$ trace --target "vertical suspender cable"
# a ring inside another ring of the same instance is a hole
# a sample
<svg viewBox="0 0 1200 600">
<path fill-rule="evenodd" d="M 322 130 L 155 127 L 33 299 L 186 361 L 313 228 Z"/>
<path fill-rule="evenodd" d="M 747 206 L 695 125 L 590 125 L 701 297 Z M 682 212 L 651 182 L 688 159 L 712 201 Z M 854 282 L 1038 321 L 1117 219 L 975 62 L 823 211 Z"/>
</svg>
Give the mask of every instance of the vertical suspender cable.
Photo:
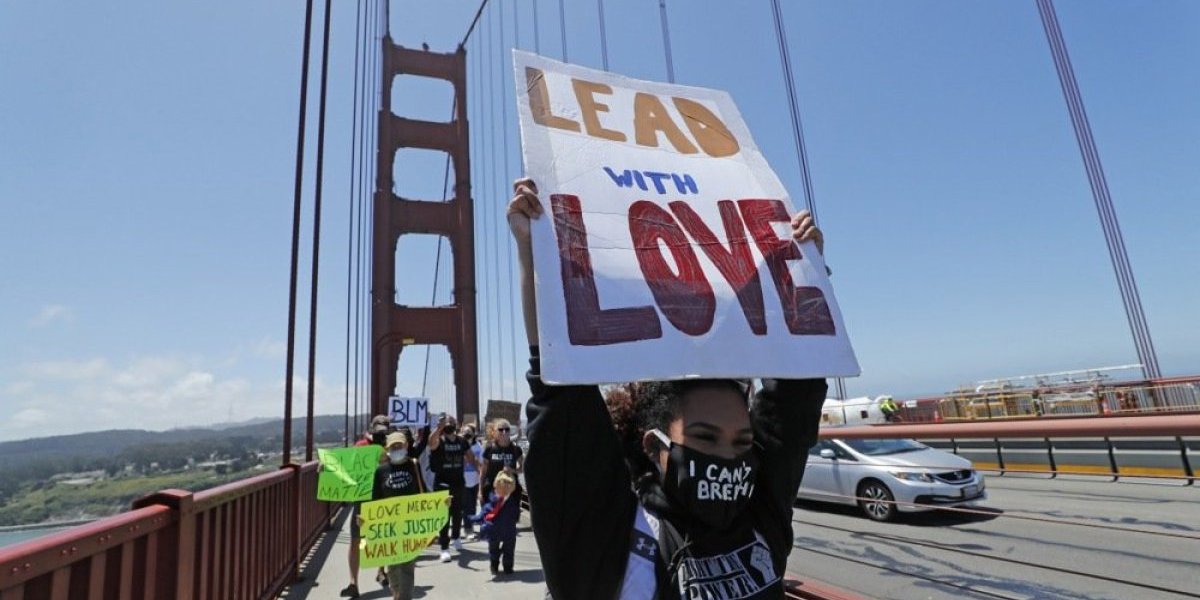
<svg viewBox="0 0 1200 600">
<path fill-rule="evenodd" d="M 538 5 L 538 0 L 533 0 L 533 26 L 534 52 L 540 54 L 540 27 Z"/>
<path fill-rule="evenodd" d="M 307 107 L 308 70 L 311 40 L 312 12 L 312 0 L 308 0 L 306 4 L 305 27 L 304 33 L 301 84 L 299 106 L 295 178 L 290 273 L 288 325 L 286 353 L 286 363 L 283 435 L 282 464 L 288 465 L 291 461 L 293 390 L 297 280 L 304 157 L 304 141 Z"/>
<path fill-rule="evenodd" d="M 565 0 L 559 0 L 560 31 L 561 37 L 561 52 L 563 62 L 568 62 L 567 39 L 565 9 Z"/>
<path fill-rule="evenodd" d="M 381 63 L 383 39 L 380 21 L 381 4 L 376 2 L 373 47 L 373 60 L 372 81 L 374 88 L 372 99 L 372 135 L 370 148 L 375 159 L 370 162 L 371 170 L 370 184 L 372 192 L 369 196 L 370 200 L 369 221 L 372 225 L 372 235 L 367 244 L 368 297 L 366 339 L 368 357 L 375 354 L 373 321 L 374 307 L 380 301 L 380 294 L 390 302 L 395 302 L 395 290 L 378 290 L 374 288 L 374 208 L 379 190 L 378 170 L 380 165 L 378 153 L 380 114 L 382 107 L 381 97 L 383 83 Z M 373 414 L 387 411 L 383 408 L 384 400 L 368 392 L 367 397 L 367 411 Z M 395 390 L 380 390 L 384 397 L 391 395 Z M 394 372 L 397 367 L 396 363 L 386 366 Z M 369 371 L 368 386 L 374 375 L 374 371 Z M 373 364 L 373 360 L 367 360 L 368 367 Z M 394 190 L 384 190 L 386 194 Z M 393 161 L 389 160 L 387 164 L 392 165 Z"/>
<path fill-rule="evenodd" d="M 495 300 L 495 340 L 497 353 L 496 370 L 496 381 L 500 396 L 504 395 L 503 373 L 504 369 L 504 351 L 501 320 L 502 310 L 502 290 L 500 274 L 500 239 L 502 231 L 499 225 L 502 211 L 499 202 L 492 202 L 493 221 L 492 226 L 493 277 Z M 505 133 L 505 124 L 508 104 L 504 101 L 504 57 L 506 48 L 504 30 L 504 17 L 502 8 L 497 8 L 496 13 L 499 30 L 498 41 L 499 45 L 496 60 L 499 65 L 498 94 L 503 116 L 500 121 L 492 120 L 492 126 L 499 128 L 503 151 L 507 154 L 507 137 Z M 507 170 L 500 172 L 500 181 L 495 189 L 507 184 Z M 497 154 L 493 154 L 493 159 L 499 163 L 500 159 Z"/>
<path fill-rule="evenodd" d="M 660 14 L 660 18 L 666 67 L 668 80 L 671 84 L 675 82 L 675 77 L 672 52 L 669 32 L 669 28 L 666 4 L 666 0 L 659 0 Z"/>
<path fill-rule="evenodd" d="M 325 0 L 323 27 L 322 55 L 318 115 L 318 133 L 316 163 L 316 181 L 314 199 L 313 239 L 311 263 L 310 321 L 309 328 L 307 399 L 305 457 L 306 462 L 312 461 L 313 449 L 315 394 L 315 365 L 318 301 L 320 236 L 322 209 L 323 171 L 323 163 L 325 140 L 325 122 L 327 99 L 328 61 L 332 0 Z"/>
<path fill-rule="evenodd" d="M 484 303 L 483 307 L 484 323 L 483 333 L 486 362 L 486 375 L 488 382 L 489 399 L 495 398 L 494 385 L 492 378 L 491 309 L 489 305 L 492 294 L 487 283 L 487 250 L 490 244 L 491 232 L 489 217 L 494 199 L 493 193 L 496 188 L 495 165 L 485 161 L 485 165 L 489 166 L 487 192 L 483 196 L 481 227 L 483 242 L 481 249 L 480 280 L 480 288 L 484 293 Z M 488 23 L 484 28 L 484 42 L 487 53 L 486 63 L 488 68 L 486 80 L 488 103 L 489 107 L 487 120 L 489 124 L 495 122 L 494 99 L 494 90 L 492 72 L 492 42 L 494 35 L 491 24 L 494 19 L 495 10 L 489 9 L 487 17 Z M 494 135 L 488 135 L 491 149 L 489 153 L 494 155 Z M 489 130 L 484 134 L 491 134 Z"/>
<path fill-rule="evenodd" d="M 605 71 L 609 70 L 608 52 L 607 43 L 606 26 L 604 8 L 604 0 L 597 0 L 599 29 L 602 60 L 602 66 Z"/>
<path fill-rule="evenodd" d="M 1058 21 L 1051 0 L 1037 0 L 1038 9 L 1047 38 L 1089 180 L 1095 206 L 1100 219 L 1128 321 L 1145 378 L 1154 379 L 1162 377 L 1137 287 L 1098 153 Z"/>
<path fill-rule="evenodd" d="M 504 248 L 508 248 L 509 264 L 509 340 L 512 352 L 510 355 L 512 360 L 512 401 L 520 403 L 521 393 L 521 379 L 520 374 L 517 370 L 517 306 L 521 302 L 517 292 L 516 279 L 514 275 L 515 253 L 513 241 L 505 238 Z M 520 25 L 516 25 L 516 47 L 521 48 L 521 32 Z M 516 7 L 516 1 L 512 6 L 512 20 L 516 23 L 521 23 L 521 19 L 517 18 Z M 508 217 L 500 222 L 500 232 L 504 232 L 508 227 Z M 520 140 L 514 140 L 514 147 L 518 153 L 522 150 Z M 507 88 L 515 95 L 516 91 L 516 82 Z M 518 155 L 517 161 L 518 167 L 522 163 Z M 505 131 L 508 131 L 508 125 L 505 125 Z M 508 154 L 505 154 L 505 160 L 508 160 Z M 511 168 L 508 175 L 512 175 Z M 509 212 L 505 210 L 505 216 Z"/>
<path fill-rule="evenodd" d="M 812 215 L 815 224 L 817 221 L 816 204 L 800 112 L 798 105 L 797 92 L 783 17 L 779 0 L 771 0 L 775 29 L 789 107 L 794 144 L 799 165 L 806 208 Z M 846 399 L 845 384 L 843 378 L 835 378 L 836 395 L 840 399 Z"/>
<path fill-rule="evenodd" d="M 355 190 L 354 181 L 357 164 L 356 147 L 358 143 L 359 112 L 358 108 L 360 75 L 359 69 L 360 51 L 362 35 L 362 3 L 356 3 L 356 29 L 353 102 L 352 107 L 352 137 L 350 163 L 350 182 L 348 194 L 349 204 L 347 243 L 347 265 L 346 274 L 347 278 L 346 297 L 346 346 L 344 383 L 345 399 L 345 414 L 344 437 L 345 445 L 349 447 L 351 438 L 350 374 L 351 354 L 352 288 L 354 260 L 354 242 Z"/>
</svg>

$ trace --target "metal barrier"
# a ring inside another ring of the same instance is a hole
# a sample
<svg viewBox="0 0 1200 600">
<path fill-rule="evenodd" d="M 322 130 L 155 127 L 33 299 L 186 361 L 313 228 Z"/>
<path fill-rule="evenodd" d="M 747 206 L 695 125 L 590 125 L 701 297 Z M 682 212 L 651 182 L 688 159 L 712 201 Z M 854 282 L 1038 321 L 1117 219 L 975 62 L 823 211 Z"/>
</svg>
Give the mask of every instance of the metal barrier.
<svg viewBox="0 0 1200 600">
<path fill-rule="evenodd" d="M 131 511 L 0 550 L 0 600 L 23 600 L 29 598 L 77 599 L 122 598 L 153 600 L 163 598 L 187 599 L 274 598 L 298 573 L 301 559 L 334 517 L 337 505 L 316 501 L 317 462 L 287 466 L 279 470 L 194 494 L 183 490 L 167 490 L 136 500 Z"/>
<path fill-rule="evenodd" d="M 1200 378 L 1186 377 L 1139 382 L 1130 382 L 1033 388 L 1017 388 L 983 391 L 959 391 L 940 397 L 909 400 L 901 403 L 899 417 L 908 423 L 1002 419 L 1041 418 L 1192 412 L 1200 412 Z"/>
<path fill-rule="evenodd" d="M 1102 475 L 1114 477 L 1150 477 L 1181 480 L 1191 484 L 1196 479 L 1195 466 L 1200 447 L 1200 438 L 1187 437 L 1200 430 L 1200 414 L 1186 414 L 1072 419 L 1053 419 L 990 421 L 930 424 L 891 424 L 887 425 L 823 428 L 819 434 L 823 438 L 863 439 L 908 438 L 925 440 L 932 446 L 948 450 L 970 459 L 980 469 L 1007 472 Z"/>
</svg>

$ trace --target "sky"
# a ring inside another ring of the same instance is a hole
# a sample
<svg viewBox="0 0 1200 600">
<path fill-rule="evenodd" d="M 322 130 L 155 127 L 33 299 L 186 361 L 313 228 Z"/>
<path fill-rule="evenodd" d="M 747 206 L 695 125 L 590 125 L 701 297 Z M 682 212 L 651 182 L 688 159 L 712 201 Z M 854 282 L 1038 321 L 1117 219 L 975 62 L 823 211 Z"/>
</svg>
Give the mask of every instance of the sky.
<svg viewBox="0 0 1200 600">
<path fill-rule="evenodd" d="M 303 24 L 302 2 L 148 1 L 104 3 L 6 2 L 0 10 L 0 440 L 114 428 L 162 429 L 282 415 L 292 209 Z M 783 9 L 819 214 L 834 288 L 864 375 L 846 381 L 848 395 L 929 395 L 983 379 L 1132 363 L 1137 359 L 1081 160 L 1034 1 L 784 2 Z M 1168 375 L 1200 374 L 1200 97 L 1200 4 L 1186 0 L 1135 3 L 1112 0 L 1060 0 L 1056 5 L 1163 370 Z M 508 52 L 514 46 L 563 59 L 558 1 L 493 0 L 467 47 L 474 186 L 481 257 L 481 397 L 523 399 L 524 346 L 512 303 L 507 233 L 499 219 L 509 183 L 521 170 Z M 667 0 L 676 82 L 730 91 L 758 145 L 795 199 L 803 196 L 769 1 Z M 356 375 L 346 368 L 349 207 L 352 185 L 356 4 L 340 1 L 332 12 L 316 354 L 316 413 L 341 413 Z M 604 0 L 610 70 L 638 78 L 666 80 L 657 1 Z M 393 2 L 389 30 L 398 44 L 452 52 L 479 4 L 473 1 Z M 319 63 L 314 45 L 305 164 L 295 414 L 303 414 Z M 398 303 L 430 305 L 437 246 L 434 236 L 413 236 L 398 247 Z M 431 396 L 436 410 L 452 406 L 447 352 L 433 348 L 426 378 L 424 349 L 411 348 L 400 358 L 398 394 Z M 449 85 L 404 76 L 393 83 L 395 113 L 443 121 L 452 110 Z M 598 69 L 602 60 L 596 2 L 567 1 L 567 60 Z M 442 156 L 405 150 L 395 169 L 400 193 L 421 198 L 442 197 Z M 434 304 L 450 301 L 444 269 Z"/>
</svg>

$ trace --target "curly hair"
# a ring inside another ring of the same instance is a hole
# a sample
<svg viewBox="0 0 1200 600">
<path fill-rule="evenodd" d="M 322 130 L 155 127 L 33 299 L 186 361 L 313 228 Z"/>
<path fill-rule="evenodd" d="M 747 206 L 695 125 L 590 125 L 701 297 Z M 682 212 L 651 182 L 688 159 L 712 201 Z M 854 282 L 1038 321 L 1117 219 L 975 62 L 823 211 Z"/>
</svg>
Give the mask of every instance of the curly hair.
<svg viewBox="0 0 1200 600">
<path fill-rule="evenodd" d="M 642 449 L 642 438 L 645 432 L 654 429 L 666 431 L 673 420 L 682 416 L 682 401 L 690 392 L 701 389 L 729 389 L 746 398 L 746 390 L 740 382 L 732 379 L 688 379 L 690 380 L 638 382 L 613 386 L 604 392 L 605 402 L 617 434 L 621 442 L 631 474 L 636 479 L 654 468 Z"/>
</svg>

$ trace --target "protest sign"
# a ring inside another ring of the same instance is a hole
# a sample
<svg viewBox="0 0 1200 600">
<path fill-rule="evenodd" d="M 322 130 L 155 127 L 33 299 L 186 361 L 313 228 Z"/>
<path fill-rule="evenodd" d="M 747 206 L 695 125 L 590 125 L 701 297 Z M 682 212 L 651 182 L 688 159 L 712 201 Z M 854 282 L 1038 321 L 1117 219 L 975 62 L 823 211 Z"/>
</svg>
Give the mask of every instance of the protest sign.
<svg viewBox="0 0 1200 600">
<path fill-rule="evenodd" d="M 512 426 L 520 427 L 521 408 L 521 404 L 517 402 L 498 400 L 489 400 L 487 403 L 487 411 L 485 415 L 485 422 L 490 423 L 498 419 L 502 418 L 508 421 Z"/>
<path fill-rule="evenodd" d="M 318 500 L 338 502 L 358 502 L 371 499 L 373 477 L 383 451 L 382 447 L 373 444 L 367 446 L 331 449 L 317 449 L 321 470 L 318 480 L 317 496 Z"/>
<path fill-rule="evenodd" d="M 389 398 L 389 417 L 393 427 L 423 426 L 427 423 L 429 418 L 428 414 L 429 400 L 425 398 L 413 398 L 394 396 Z"/>
<path fill-rule="evenodd" d="M 442 491 L 396 497 L 364 503 L 361 508 L 362 517 L 360 550 L 360 566 L 366 568 L 399 564 L 413 560 L 436 539 L 442 527 L 448 522 L 449 516 L 448 510 L 449 492 Z"/>
<path fill-rule="evenodd" d="M 819 253 L 813 243 L 797 244 L 789 237 L 793 205 L 781 182 L 761 155 L 729 94 L 720 91 L 637 80 L 513 51 L 525 173 L 535 181 L 546 215 L 531 222 L 542 380 L 559 384 L 701 377 L 786 377 L 855 376 L 860 372 Z"/>
</svg>

